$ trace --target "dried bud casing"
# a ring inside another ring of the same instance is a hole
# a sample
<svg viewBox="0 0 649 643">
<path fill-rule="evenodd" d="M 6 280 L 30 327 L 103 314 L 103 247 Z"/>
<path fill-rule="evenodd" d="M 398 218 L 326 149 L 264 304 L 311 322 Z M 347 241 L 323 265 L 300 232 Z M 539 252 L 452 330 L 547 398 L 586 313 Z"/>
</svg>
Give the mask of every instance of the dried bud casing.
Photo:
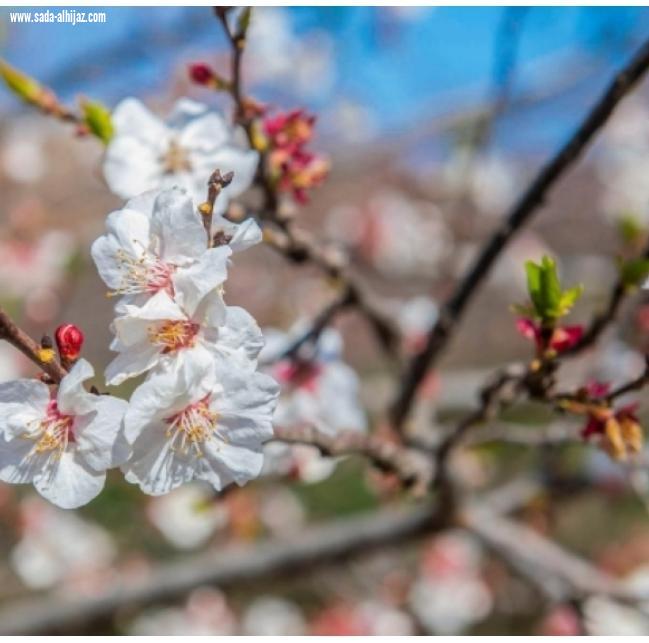
<svg viewBox="0 0 649 643">
<path fill-rule="evenodd" d="M 84 341 L 84 334 L 75 324 L 63 324 L 56 329 L 55 334 L 55 338 L 58 350 L 62 360 L 69 363 L 77 360 L 81 352 Z"/>
</svg>

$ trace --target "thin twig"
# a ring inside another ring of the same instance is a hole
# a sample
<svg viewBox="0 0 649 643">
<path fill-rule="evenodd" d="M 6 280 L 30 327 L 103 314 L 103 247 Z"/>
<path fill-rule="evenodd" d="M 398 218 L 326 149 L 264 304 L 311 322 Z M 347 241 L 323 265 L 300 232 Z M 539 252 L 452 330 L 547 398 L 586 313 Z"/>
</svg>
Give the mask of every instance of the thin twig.
<svg viewBox="0 0 649 643">
<path fill-rule="evenodd" d="M 311 426 L 291 428 L 275 427 L 275 440 L 283 442 L 305 444 L 316 447 L 324 456 L 360 455 L 366 458 L 375 466 L 384 471 L 395 473 L 405 486 L 411 488 L 415 495 L 421 495 L 428 490 L 432 477 L 431 461 L 423 454 L 378 437 L 355 431 L 339 431 L 333 436 L 327 435 Z"/>
</svg>

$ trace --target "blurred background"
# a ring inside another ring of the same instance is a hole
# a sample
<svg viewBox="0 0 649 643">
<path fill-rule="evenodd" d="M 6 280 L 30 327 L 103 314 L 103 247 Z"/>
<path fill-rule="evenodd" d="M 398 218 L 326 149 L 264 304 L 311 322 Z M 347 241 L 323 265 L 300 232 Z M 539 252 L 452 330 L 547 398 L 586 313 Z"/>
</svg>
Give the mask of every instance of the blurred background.
<svg viewBox="0 0 649 643">
<path fill-rule="evenodd" d="M 404 355 L 413 351 L 469 260 L 543 162 L 568 137 L 611 78 L 649 32 L 649 11 L 643 7 L 477 8 L 268 7 L 254 9 L 244 64 L 244 85 L 255 98 L 278 109 L 302 107 L 317 115 L 315 148 L 332 159 L 331 175 L 298 212 L 300 224 L 350 252 L 354 267 L 404 333 Z M 395 484 L 353 458 L 323 464 L 315 454 L 296 452 L 284 472 L 215 498 L 202 487 L 189 486 L 158 500 L 147 497 L 115 475 L 101 496 L 78 512 L 64 512 L 45 504 L 28 489 L 0 485 L 0 602 L 46 591 L 65 596 L 99 594 L 118 580 L 139 582 L 161 563 L 224 547 L 297 533 L 305 526 L 404 501 Z M 576 633 L 577 621 L 569 606 L 540 607 L 538 596 L 467 534 L 453 531 L 403 547 L 289 578 L 228 588 L 199 587 L 182 602 L 121 611 L 94 633 L 298 634 L 485 634 Z M 584 283 L 586 292 L 573 318 L 585 322 L 604 301 L 617 274 L 615 259 L 645 234 L 649 220 L 649 98 L 645 84 L 623 103 L 584 160 L 562 180 L 533 226 L 521 233 L 503 254 L 418 404 L 412 432 L 430 436 L 431 428 L 471 408 L 480 385 L 493 367 L 530 356 L 530 344 L 517 334 L 510 304 L 526 299 L 523 261 L 547 254 L 557 257 L 565 284 Z M 121 204 L 106 188 L 101 175 L 102 146 L 37 113 L 3 90 L 0 101 L 0 301 L 36 338 L 65 321 L 80 324 L 88 338 L 84 354 L 100 372 L 108 361 L 112 306 L 89 258 L 89 243 L 103 231 L 105 216 Z M 163 117 L 181 95 L 230 111 L 228 100 L 189 82 L 187 63 L 204 60 L 227 75 L 229 49 L 210 8 L 92 8 L 108 15 L 104 24 L 10 24 L 8 7 L 0 10 L 0 56 L 54 89 L 64 103 L 86 95 L 113 107 L 125 96 L 137 96 Z M 522 519 L 618 576 L 649 575 L 646 471 L 621 467 L 591 447 L 572 443 L 553 450 L 553 465 L 565 478 L 587 480 L 586 490 L 560 500 L 544 498 L 526 508 Z M 335 293 L 315 270 L 292 266 L 261 245 L 238 256 L 228 282 L 227 303 L 246 306 L 262 326 L 285 330 L 317 313 Z M 649 305 L 641 292 L 625 305 L 620 320 L 595 350 L 567 365 L 562 381 L 568 386 L 593 378 L 622 382 L 640 372 L 649 342 Z M 358 374 L 360 404 L 370 426 L 376 426 L 393 394 L 394 366 L 382 354 L 362 320 L 350 312 L 336 320 L 344 345 L 342 358 Z M 526 467 L 547 466 L 543 454 L 523 446 L 487 447 L 464 452 L 462 466 L 477 488 Z M 0 382 L 34 371 L 4 343 L 0 347 Z M 551 419 L 535 408 L 522 408 L 506 420 L 541 427 Z"/>
</svg>

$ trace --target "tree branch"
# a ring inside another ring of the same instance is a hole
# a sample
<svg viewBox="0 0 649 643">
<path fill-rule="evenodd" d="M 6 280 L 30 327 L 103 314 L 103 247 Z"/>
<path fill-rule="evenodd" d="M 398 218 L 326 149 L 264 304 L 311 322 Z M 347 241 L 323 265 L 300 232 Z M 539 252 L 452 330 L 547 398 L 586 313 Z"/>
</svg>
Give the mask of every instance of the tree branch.
<svg viewBox="0 0 649 643">
<path fill-rule="evenodd" d="M 250 583 L 265 578 L 305 571 L 315 565 L 326 564 L 354 554 L 361 554 L 377 547 L 401 543 L 405 540 L 415 538 L 437 528 L 435 509 L 426 505 L 413 510 L 387 510 L 346 520 L 339 520 L 320 527 L 314 527 L 301 531 L 285 541 L 256 543 L 244 546 L 233 546 L 216 554 L 207 553 L 159 566 L 143 580 L 135 583 L 124 581 L 117 583 L 100 596 L 67 598 L 59 596 L 47 596 L 19 601 L 0 608 L 0 633 L 16 635 L 24 634 L 64 633 L 68 635 L 73 631 L 88 631 L 92 626 L 103 623 L 121 608 L 139 607 L 180 598 L 196 587 L 204 585 L 217 585 L 221 587 Z"/>
<path fill-rule="evenodd" d="M 402 385 L 390 413 L 394 428 L 400 429 L 408 416 L 417 390 L 425 375 L 446 346 L 471 299 L 513 236 L 527 223 L 542 204 L 548 192 L 558 180 L 576 161 L 625 95 L 637 84 L 649 67 L 649 40 L 643 45 L 624 68 L 620 71 L 571 137 L 542 169 L 532 183 L 520 198 L 501 226 L 494 233 L 475 260 L 442 310 L 437 323 L 431 328 L 424 348 L 412 360 L 405 371 Z"/>
<path fill-rule="evenodd" d="M 40 346 L 20 328 L 16 324 L 5 311 L 0 308 L 0 340 L 5 340 L 11 344 L 35 364 L 51 378 L 53 382 L 58 383 L 68 373 L 56 359 L 47 362 L 42 360 L 39 355 L 40 350 Z"/>
</svg>

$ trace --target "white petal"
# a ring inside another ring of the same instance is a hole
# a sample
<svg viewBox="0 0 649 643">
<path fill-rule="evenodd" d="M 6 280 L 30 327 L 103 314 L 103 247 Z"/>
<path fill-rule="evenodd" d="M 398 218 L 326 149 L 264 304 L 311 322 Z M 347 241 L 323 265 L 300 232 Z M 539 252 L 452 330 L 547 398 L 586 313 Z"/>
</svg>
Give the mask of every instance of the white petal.
<svg viewBox="0 0 649 643">
<path fill-rule="evenodd" d="M 50 397 L 49 388 L 43 383 L 33 379 L 19 379 L 0 384 L 0 417 L 8 411 L 8 405 L 14 405 L 27 406 L 37 413 L 43 413 L 50 401 Z"/>
<path fill-rule="evenodd" d="M 256 367 L 256 359 L 263 346 L 263 336 L 254 318 L 241 307 L 227 306 L 226 311 L 226 321 L 224 325 L 218 328 L 218 340 L 212 346 L 208 346 L 216 355 L 220 361 L 224 357 L 235 358 L 237 366 L 253 371 Z"/>
<path fill-rule="evenodd" d="M 220 379 L 223 389 L 222 393 L 215 397 L 212 405 L 219 416 L 219 422 L 226 426 L 228 440 L 234 443 L 243 443 L 247 444 L 264 441 L 272 437 L 272 419 L 279 394 L 279 386 L 273 378 L 265 374 L 257 372 L 251 373 L 229 369 Z"/>
<path fill-rule="evenodd" d="M 122 198 L 127 199 L 158 187 L 161 180 L 163 169 L 157 152 L 142 142 L 132 138 L 116 137 L 108 146 L 103 163 L 103 173 L 107 184 L 111 191 Z"/>
<path fill-rule="evenodd" d="M 28 439 L 17 437 L 8 442 L 0 441 L 0 480 L 9 483 L 16 484 L 31 483 L 35 477 L 41 473 L 46 465 L 50 455 L 48 454 L 30 454 L 34 446 L 34 442 Z"/>
<path fill-rule="evenodd" d="M 94 409 L 95 396 L 88 392 L 83 386 L 83 382 L 94 376 L 94 368 L 84 359 L 79 359 L 67 375 L 61 381 L 57 396 L 57 404 L 61 413 L 69 415 L 77 415 L 90 412 Z"/>
<path fill-rule="evenodd" d="M 28 425 L 45 416 L 50 400 L 50 393 L 48 388 L 44 383 L 31 379 L 20 379 L 0 384 L 0 433 L 5 440 L 15 438 L 28 432 Z"/>
<path fill-rule="evenodd" d="M 241 485 L 259 476 L 263 466 L 263 448 L 260 442 L 254 449 L 250 446 L 240 446 L 210 439 L 205 446 L 205 456 L 201 459 L 209 462 L 209 467 L 202 462 L 197 477 L 213 484 L 218 491 L 231 481 Z M 214 474 L 218 477 L 218 484 L 215 479 Z"/>
<path fill-rule="evenodd" d="M 132 306 L 127 308 L 124 315 L 115 319 L 113 323 L 115 332 L 122 341 L 129 345 L 130 338 L 134 341 L 141 341 L 144 337 L 141 328 L 144 322 L 187 319 L 185 315 L 178 305 L 166 291 L 159 291 L 153 296 L 141 307 Z"/>
<path fill-rule="evenodd" d="M 227 245 L 206 250 L 196 262 L 185 268 L 181 268 L 176 271 L 172 279 L 176 295 L 176 299 L 188 314 L 192 315 L 208 293 L 212 292 L 227 279 L 228 259 L 232 253 Z M 224 316 L 220 314 L 215 318 L 211 310 L 207 317 L 212 321 L 219 319 L 222 324 Z"/>
<path fill-rule="evenodd" d="M 116 386 L 131 378 L 141 374 L 154 367 L 158 362 L 160 358 L 160 348 L 150 344 L 148 341 L 130 346 L 126 351 L 119 354 L 105 369 L 106 384 Z"/>
<path fill-rule="evenodd" d="M 35 477 L 34 484 L 37 491 L 45 498 L 54 504 L 65 509 L 72 509 L 86 504 L 100 493 L 104 486 L 106 476 L 105 472 L 98 473 L 86 466 L 77 456 L 73 450 L 69 450 L 62 453 L 60 459 L 50 459 L 48 468 Z"/>
<path fill-rule="evenodd" d="M 108 233 L 116 238 L 120 246 L 130 255 L 134 257 L 138 257 L 142 255 L 144 250 L 148 249 L 150 245 L 150 220 L 146 213 L 127 206 L 137 200 L 132 198 L 122 210 L 115 211 L 108 215 L 106 221 L 106 225 Z"/>
<path fill-rule="evenodd" d="M 124 400 L 110 396 L 95 396 L 94 412 L 77 418 L 74 425 L 74 432 L 76 443 L 76 450 L 79 458 L 88 464 L 93 470 L 100 471 L 123 464 L 129 456 L 129 448 L 123 437 L 123 418 L 129 404 Z"/>
<path fill-rule="evenodd" d="M 129 136 L 155 145 L 169 136 L 169 128 L 139 100 L 130 97 L 121 101 L 112 112 L 111 118 L 117 137 Z"/>
<path fill-rule="evenodd" d="M 213 290 L 205 296 L 196 310 L 192 315 L 193 319 L 200 323 L 204 326 L 203 334 L 209 342 L 218 341 L 218 336 L 219 328 L 225 324 L 227 319 L 227 308 L 220 290 Z"/>
<path fill-rule="evenodd" d="M 153 427 L 140 435 L 133 446 L 133 452 L 130 460 L 123 468 L 127 482 L 138 484 L 142 491 L 150 495 L 162 495 L 193 479 L 196 471 L 195 458 L 187 458 L 171 448 L 170 444 L 162 427 Z"/>
<path fill-rule="evenodd" d="M 190 195 L 183 190 L 176 188 L 161 192 L 156 200 L 152 217 L 152 229 L 162 241 L 160 255 L 166 261 L 172 263 L 182 263 L 189 258 L 198 258 L 207 249 L 207 236 L 201 219 Z"/>
<path fill-rule="evenodd" d="M 229 244 L 233 252 L 239 252 L 247 249 L 261 242 L 263 238 L 262 230 L 254 218 L 250 218 L 239 224 L 235 224 L 236 228 Z"/>
<path fill-rule="evenodd" d="M 152 189 L 128 200 L 124 206 L 124 209 L 134 211 L 145 215 L 150 219 L 152 215 L 155 202 L 160 190 Z"/>
<path fill-rule="evenodd" d="M 184 125 L 179 137 L 179 143 L 181 147 L 194 151 L 203 152 L 209 152 L 226 145 L 229 141 L 231 134 L 230 128 L 225 120 L 221 115 L 214 112 L 209 112 L 190 120 Z"/>
<path fill-rule="evenodd" d="M 189 123 L 206 114 L 209 110 L 208 106 L 197 101 L 184 97 L 177 99 L 174 105 L 167 120 L 167 126 L 176 131 L 181 130 Z"/>
</svg>

